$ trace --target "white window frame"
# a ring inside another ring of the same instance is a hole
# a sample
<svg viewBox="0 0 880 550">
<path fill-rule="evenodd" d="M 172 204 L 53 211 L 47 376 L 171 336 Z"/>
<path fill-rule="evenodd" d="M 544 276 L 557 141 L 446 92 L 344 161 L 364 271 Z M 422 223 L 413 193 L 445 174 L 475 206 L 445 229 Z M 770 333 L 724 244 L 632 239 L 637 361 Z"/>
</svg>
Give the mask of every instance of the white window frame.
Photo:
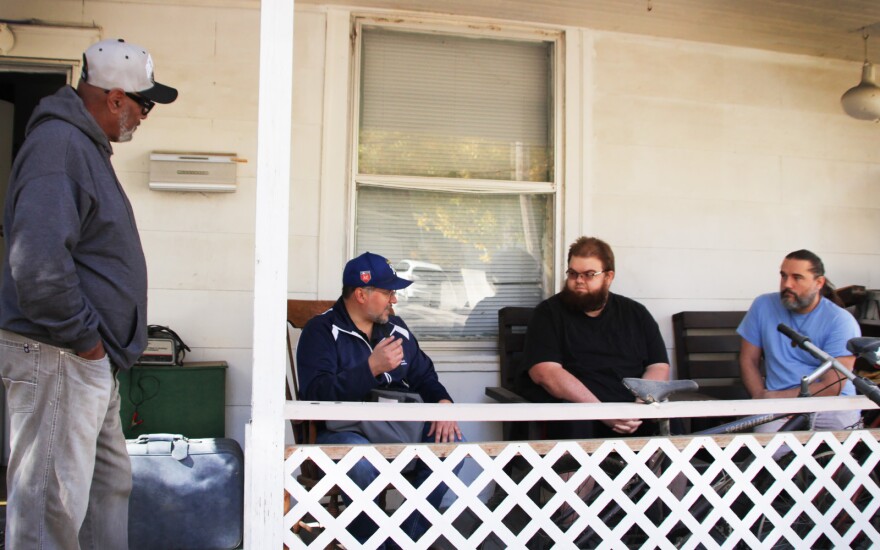
<svg viewBox="0 0 880 550">
<path fill-rule="evenodd" d="M 547 229 L 553 233 L 555 244 L 553 267 L 558 266 L 561 256 L 560 236 L 563 225 L 563 197 L 565 132 L 564 117 L 565 96 L 564 92 L 565 34 L 562 30 L 542 27 L 531 27 L 482 21 L 446 21 L 441 19 L 401 16 L 388 17 L 390 14 L 354 13 L 351 19 L 352 54 L 351 73 L 351 102 L 349 146 L 349 180 L 347 201 L 347 246 L 348 258 L 354 254 L 358 186 L 369 186 L 430 191 L 445 190 L 459 192 L 522 194 L 552 194 L 551 204 L 554 211 L 552 225 Z M 361 38 L 364 26 L 416 32 L 552 43 L 554 50 L 550 76 L 552 80 L 553 168 L 550 182 L 517 182 L 473 179 L 362 175 L 357 174 L 359 143 L 361 47 Z M 428 350 L 496 350 L 498 344 L 493 341 L 446 341 L 425 341 L 421 346 Z M 552 293 L 557 290 L 557 272 L 549 273 Z"/>
<path fill-rule="evenodd" d="M 74 84 L 79 80 L 83 52 L 92 44 L 100 40 L 102 36 L 101 28 L 92 26 L 56 25 L 20 23 L 7 23 L 9 29 L 15 38 L 12 48 L 8 51 L 0 54 L 0 60 L 8 67 L 3 70 L 17 70 L 16 66 L 25 66 L 20 72 L 40 72 L 67 73 L 68 83 Z"/>
</svg>

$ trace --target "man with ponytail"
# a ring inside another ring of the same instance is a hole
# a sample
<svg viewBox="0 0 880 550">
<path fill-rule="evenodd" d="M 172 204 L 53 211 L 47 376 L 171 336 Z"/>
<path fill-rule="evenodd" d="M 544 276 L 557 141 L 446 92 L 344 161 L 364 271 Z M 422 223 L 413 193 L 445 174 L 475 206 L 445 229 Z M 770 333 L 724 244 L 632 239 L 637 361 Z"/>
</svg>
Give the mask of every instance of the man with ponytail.
<svg viewBox="0 0 880 550">
<path fill-rule="evenodd" d="M 781 265 L 779 292 L 765 294 L 756 298 L 737 330 L 742 339 L 739 361 L 744 386 L 753 398 L 782 398 L 799 396 L 801 377 L 812 373 L 821 362 L 803 350 L 793 346 L 788 338 L 777 331 L 778 324 L 782 323 L 809 337 L 814 344 L 836 358 L 850 370 L 856 360 L 845 347 L 849 339 L 860 336 L 860 330 L 856 319 L 841 307 L 833 286 L 827 278 L 822 260 L 813 252 L 803 249 L 792 252 L 786 256 Z M 860 411 L 848 410 L 817 413 L 811 416 L 811 429 L 824 430 L 841 430 L 859 423 Z M 855 395 L 853 384 L 831 369 L 809 387 L 811 394 L 821 396 Z M 759 426 L 756 431 L 769 432 L 778 431 L 785 419 Z M 765 375 L 760 372 L 760 364 L 763 353 Z"/>
</svg>

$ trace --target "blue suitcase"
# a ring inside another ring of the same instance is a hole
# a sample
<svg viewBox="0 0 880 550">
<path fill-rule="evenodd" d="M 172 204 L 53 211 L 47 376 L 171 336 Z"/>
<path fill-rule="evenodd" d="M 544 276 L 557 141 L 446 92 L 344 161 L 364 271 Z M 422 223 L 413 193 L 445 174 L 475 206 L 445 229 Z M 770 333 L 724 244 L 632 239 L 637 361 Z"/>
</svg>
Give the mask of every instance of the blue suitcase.
<svg viewBox="0 0 880 550">
<path fill-rule="evenodd" d="M 226 438 L 210 439 L 186 439 L 180 435 L 166 434 L 146 434 L 126 442 L 132 466 L 133 486 L 129 508 L 129 538 L 130 550 L 214 549 L 235 549 L 241 547 L 243 536 L 243 504 L 244 470 L 242 449 L 235 440 Z"/>
</svg>

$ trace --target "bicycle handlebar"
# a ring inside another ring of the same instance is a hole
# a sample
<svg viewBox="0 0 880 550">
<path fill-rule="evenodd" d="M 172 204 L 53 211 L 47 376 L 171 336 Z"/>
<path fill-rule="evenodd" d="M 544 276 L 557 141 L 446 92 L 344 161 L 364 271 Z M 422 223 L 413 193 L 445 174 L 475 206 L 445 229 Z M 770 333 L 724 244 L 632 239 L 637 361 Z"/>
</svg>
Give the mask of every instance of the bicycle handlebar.
<svg viewBox="0 0 880 550">
<path fill-rule="evenodd" d="M 810 342 L 809 337 L 801 334 L 781 322 L 777 327 L 778 331 L 791 339 L 794 344 L 808 352 L 815 357 L 828 364 L 848 379 L 853 381 L 854 386 L 864 395 L 876 404 L 880 405 L 880 388 L 872 381 L 862 377 L 854 375 L 851 371 L 842 365 L 834 358 Z"/>
<path fill-rule="evenodd" d="M 805 343 L 810 341 L 809 337 L 801 334 L 782 323 L 777 326 L 778 331 L 791 339 L 794 344 L 803 349 L 810 350 L 805 347 Z M 824 358 L 820 357 L 818 358 L 822 359 Z"/>
<path fill-rule="evenodd" d="M 880 405 L 880 389 L 876 384 L 869 380 L 859 376 L 853 377 L 853 383 L 857 390 L 879 405 Z"/>
</svg>

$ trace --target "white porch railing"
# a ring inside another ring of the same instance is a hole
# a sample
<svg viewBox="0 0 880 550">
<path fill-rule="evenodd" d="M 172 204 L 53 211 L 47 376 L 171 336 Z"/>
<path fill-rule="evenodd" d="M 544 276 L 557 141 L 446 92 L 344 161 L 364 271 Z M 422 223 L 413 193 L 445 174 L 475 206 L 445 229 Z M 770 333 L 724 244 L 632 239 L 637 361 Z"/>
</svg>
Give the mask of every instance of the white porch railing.
<svg viewBox="0 0 880 550">
<path fill-rule="evenodd" d="M 298 446 L 290 449 L 285 464 L 284 486 L 293 504 L 284 517 L 284 544 L 292 548 L 324 548 L 335 541 L 351 549 L 360 545 L 346 530 L 346 524 L 364 511 L 379 527 L 363 547 L 374 548 L 390 538 L 403 548 L 425 548 L 443 542 L 454 548 L 597 547 L 725 548 L 742 547 L 869 547 L 880 538 L 880 488 L 875 470 L 880 462 L 880 430 L 846 432 L 573 441 L 430 445 L 340 446 Z M 579 405 L 426 405 L 314 404 L 287 402 L 286 413 L 295 418 L 385 418 L 473 420 L 636 417 L 710 416 L 719 414 L 718 403 L 674 403 L 651 406 L 627 404 Z M 724 414 L 748 414 L 739 412 L 791 412 L 874 407 L 862 398 L 816 398 L 808 399 L 724 402 Z M 367 459 L 381 472 L 374 483 L 362 491 L 345 474 L 360 459 Z M 417 541 L 410 540 L 398 526 L 416 509 L 430 521 L 431 528 Z M 413 487 L 400 471 L 414 458 L 421 458 L 434 472 L 420 488 Z M 335 485 L 353 499 L 337 518 L 323 508 L 324 495 Z M 424 498 L 442 481 L 457 496 L 447 510 L 437 512 Z M 309 490 L 297 481 L 297 470 L 306 461 L 313 461 L 325 475 Z M 373 500 L 390 484 L 404 499 L 397 509 L 385 512 Z M 474 460 L 478 474 L 465 484 L 453 471 L 464 460 Z M 301 522 L 321 526 L 305 537 L 289 531 Z M 791 451 L 778 462 L 772 456 L 784 445 Z"/>
</svg>

